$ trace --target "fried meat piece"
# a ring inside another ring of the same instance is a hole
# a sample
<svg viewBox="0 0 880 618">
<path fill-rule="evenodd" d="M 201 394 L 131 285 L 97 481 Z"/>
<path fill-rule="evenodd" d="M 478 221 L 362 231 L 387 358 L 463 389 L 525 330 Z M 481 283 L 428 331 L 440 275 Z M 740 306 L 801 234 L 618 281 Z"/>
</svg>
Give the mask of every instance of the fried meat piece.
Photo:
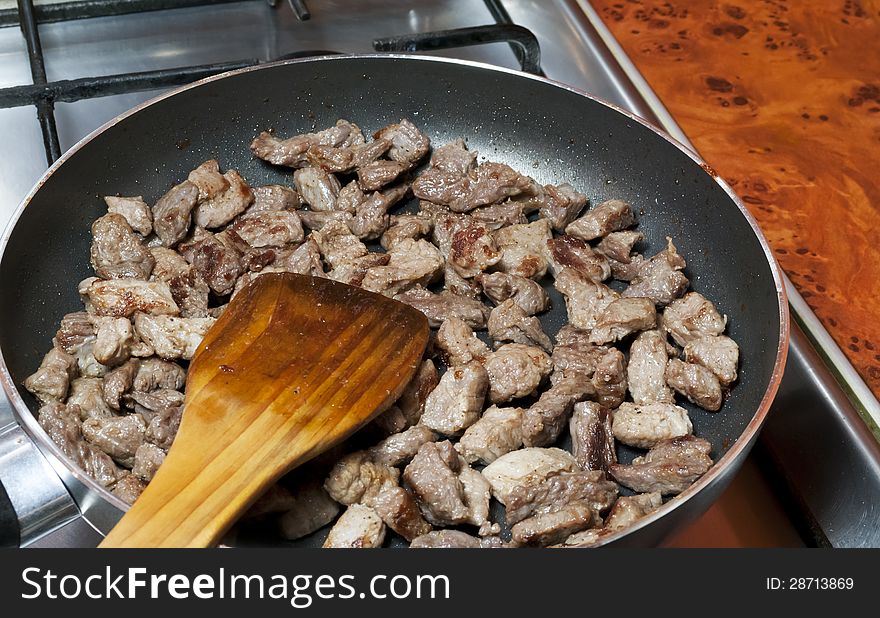
<svg viewBox="0 0 880 618">
<path fill-rule="evenodd" d="M 698 364 L 683 362 L 678 359 L 671 359 L 667 365 L 665 375 L 667 383 L 678 392 L 686 397 L 693 403 L 709 411 L 716 411 L 720 409 L 722 401 L 721 387 L 718 378 L 708 369 Z"/>
<path fill-rule="evenodd" d="M 523 412 L 521 408 L 499 408 L 493 405 L 486 410 L 478 421 L 466 429 L 460 440 L 455 447 L 468 463 L 477 463 L 490 464 L 501 456 L 522 447 L 522 438 L 521 421 Z"/>
<path fill-rule="evenodd" d="M 649 450 L 645 456 L 635 458 L 630 466 L 619 464 L 611 466 L 610 474 L 620 483 L 639 493 L 659 492 L 664 495 L 681 493 L 709 470 L 713 463 L 710 454 L 712 444 L 701 438 L 688 435 L 682 437 L 665 440 Z"/>
<path fill-rule="evenodd" d="M 727 318 L 719 313 L 712 303 L 699 293 L 691 292 L 683 297 L 674 301 L 667 306 L 662 315 L 662 325 L 679 345 L 685 346 L 691 341 L 708 336 L 714 336 L 722 334 L 726 326 Z"/>
<path fill-rule="evenodd" d="M 148 280 L 156 261 L 143 243 L 141 237 L 134 232 L 125 218 L 119 214 L 110 213 L 94 221 L 91 227 L 93 240 L 90 248 L 91 262 L 96 274 L 103 279 L 118 279 L 127 278 Z"/>
<path fill-rule="evenodd" d="M 510 341 L 526 345 L 536 345 L 549 352 L 553 346 L 551 341 L 544 331 L 538 318 L 527 315 L 513 299 L 508 299 L 492 309 L 488 321 L 489 336 L 496 342 Z"/>
<path fill-rule="evenodd" d="M 435 294 L 418 285 L 394 296 L 395 299 L 410 305 L 419 310 L 426 315 L 432 328 L 438 328 L 445 321 L 455 317 L 460 319 L 471 328 L 476 329 L 485 328 L 490 314 L 488 307 L 479 301 L 457 295 L 447 291 Z"/>
<path fill-rule="evenodd" d="M 545 378 L 550 374 L 552 367 L 550 356 L 540 349 L 533 346 L 513 343 L 503 345 L 486 357 L 483 363 L 489 378 L 488 399 L 493 403 L 502 403 L 534 394 Z"/>
<path fill-rule="evenodd" d="M 671 239 L 667 236 L 667 247 L 661 252 L 640 264 L 636 276 L 632 279 L 630 284 L 622 293 L 622 297 L 636 297 L 649 298 L 659 306 L 665 306 L 685 293 L 689 285 L 689 279 L 680 271 L 686 267 L 686 262 L 678 253 L 676 248 Z"/>
<path fill-rule="evenodd" d="M 615 438 L 624 444 L 639 448 L 651 448 L 666 440 L 691 434 L 693 430 L 692 424 L 686 410 L 672 403 L 655 403 L 639 405 L 628 402 L 624 402 L 613 414 L 612 430 Z"/>
<path fill-rule="evenodd" d="M 603 237 L 612 232 L 621 231 L 635 224 L 635 219 L 632 208 L 628 203 L 620 200 L 608 200 L 592 208 L 582 216 L 571 223 L 565 229 L 566 234 L 588 241 Z"/>
<path fill-rule="evenodd" d="M 545 311 L 549 306 L 550 302 L 549 297 L 541 285 L 534 280 L 523 277 L 502 272 L 493 272 L 480 274 L 475 279 L 481 286 L 484 294 L 498 305 L 509 299 L 513 299 L 516 304 L 522 309 L 525 314 L 530 316 Z"/>
<path fill-rule="evenodd" d="M 441 378 L 437 386 L 426 399 L 425 406 L 420 422 L 435 432 L 445 435 L 459 435 L 479 418 L 485 396 L 488 388 L 489 380 L 486 370 L 480 363 L 473 361 L 465 365 L 450 368 Z"/>
<path fill-rule="evenodd" d="M 613 416 L 610 410 L 592 401 L 575 403 L 570 423 L 570 431 L 572 443 L 572 453 L 582 470 L 608 470 L 610 465 L 617 463 L 616 449 L 612 427 Z"/>
</svg>

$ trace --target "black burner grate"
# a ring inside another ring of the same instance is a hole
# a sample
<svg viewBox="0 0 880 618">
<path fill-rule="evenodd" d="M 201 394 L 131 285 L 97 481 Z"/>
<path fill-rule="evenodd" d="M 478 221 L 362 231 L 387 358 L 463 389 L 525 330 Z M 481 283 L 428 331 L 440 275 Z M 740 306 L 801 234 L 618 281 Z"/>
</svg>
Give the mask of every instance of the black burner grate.
<svg viewBox="0 0 880 618">
<path fill-rule="evenodd" d="M 18 22 L 26 41 L 33 84 L 0 89 L 0 108 L 35 105 L 48 161 L 50 165 L 62 155 L 54 113 L 55 102 L 72 102 L 85 99 L 180 86 L 219 73 L 260 64 L 261 59 L 245 59 L 222 63 L 47 82 L 44 58 L 40 42 L 38 23 L 187 7 L 228 2 L 233 0 L 88 0 L 35 7 L 32 0 L 18 0 L 18 11 L 0 11 L 0 26 Z M 541 75 L 540 50 L 537 39 L 529 30 L 513 24 L 505 9 L 498 0 L 484 0 L 496 23 L 491 25 L 406 35 L 374 40 L 374 48 L 378 51 L 426 51 L 500 42 L 509 42 L 523 70 Z M 303 22 L 311 17 L 305 2 L 289 0 L 290 7 Z M 272 60 L 337 53 L 313 50 L 296 52 Z M 269 0 L 270 5 L 276 5 L 278 0 Z"/>
</svg>

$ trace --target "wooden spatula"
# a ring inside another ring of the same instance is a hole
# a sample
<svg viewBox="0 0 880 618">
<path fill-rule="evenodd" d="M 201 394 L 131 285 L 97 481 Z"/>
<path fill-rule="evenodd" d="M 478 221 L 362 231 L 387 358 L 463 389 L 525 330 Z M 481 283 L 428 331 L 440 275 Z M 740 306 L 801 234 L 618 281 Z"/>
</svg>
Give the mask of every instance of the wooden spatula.
<svg viewBox="0 0 880 618">
<path fill-rule="evenodd" d="M 422 313 L 390 298 L 324 279 L 285 273 L 262 274 L 237 295 L 205 337 L 192 360 L 187 380 L 185 405 L 179 430 L 168 456 L 142 495 L 103 541 L 101 547 L 188 547 L 214 545 L 243 511 L 272 483 L 286 472 L 343 440 L 393 403 L 399 397 L 420 363 L 428 338 L 428 322 Z"/>
</svg>

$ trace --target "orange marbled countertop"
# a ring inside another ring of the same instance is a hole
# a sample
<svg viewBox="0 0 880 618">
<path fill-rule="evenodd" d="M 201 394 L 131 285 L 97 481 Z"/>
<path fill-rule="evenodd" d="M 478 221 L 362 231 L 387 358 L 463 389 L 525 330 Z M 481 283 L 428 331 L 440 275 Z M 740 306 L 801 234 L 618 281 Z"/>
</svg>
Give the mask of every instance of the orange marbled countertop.
<svg viewBox="0 0 880 618">
<path fill-rule="evenodd" d="M 782 267 L 876 395 L 880 395 L 880 0 L 729 0 L 591 0 L 594 7 L 701 154 L 734 188 L 756 217 Z"/>
</svg>

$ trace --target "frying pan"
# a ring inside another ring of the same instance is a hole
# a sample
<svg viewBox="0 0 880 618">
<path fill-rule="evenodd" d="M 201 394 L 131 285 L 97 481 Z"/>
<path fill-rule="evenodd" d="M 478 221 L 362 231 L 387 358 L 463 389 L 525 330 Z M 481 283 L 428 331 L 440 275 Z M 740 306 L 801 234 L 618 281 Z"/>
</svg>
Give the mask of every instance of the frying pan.
<svg viewBox="0 0 880 618">
<path fill-rule="evenodd" d="M 716 465 L 687 491 L 629 529 L 606 538 L 605 543 L 653 546 L 679 527 L 698 517 L 725 488 L 753 445 L 781 379 L 787 350 L 788 324 L 787 305 L 779 270 L 756 224 L 734 193 L 698 156 L 642 120 L 575 89 L 538 77 L 477 63 L 416 56 L 334 56 L 282 62 L 225 74 L 175 90 L 119 117 L 80 142 L 48 171 L 24 202 L 3 237 L 0 264 L 0 378 L 21 425 L 63 477 L 79 505 L 98 529 L 107 532 L 126 506 L 76 468 L 49 439 L 35 421 L 36 402 L 20 385 L 38 366 L 64 313 L 81 309 L 76 283 L 92 274 L 88 261 L 91 222 L 105 212 L 102 195 L 142 195 L 151 204 L 204 160 L 216 157 L 224 168 L 237 168 L 251 184 L 291 183 L 291 172 L 252 158 L 247 146 L 256 134 L 270 128 L 283 137 L 330 126 L 342 117 L 371 132 L 407 116 L 438 145 L 461 137 L 485 158 L 506 163 L 544 184 L 568 182 L 589 196 L 592 204 L 615 197 L 633 203 L 646 242 L 640 249 L 646 256 L 658 252 L 669 235 L 686 258 L 692 288 L 710 298 L 729 319 L 728 332 L 741 347 L 741 376 L 719 414 L 688 406 L 696 434 L 712 442 Z M 567 319 L 561 299 L 551 287 L 554 304 L 541 320 L 553 335 Z M 315 533 L 304 544 L 318 544 L 323 534 Z M 627 462 L 634 454 L 624 449 L 620 457 Z"/>
</svg>

